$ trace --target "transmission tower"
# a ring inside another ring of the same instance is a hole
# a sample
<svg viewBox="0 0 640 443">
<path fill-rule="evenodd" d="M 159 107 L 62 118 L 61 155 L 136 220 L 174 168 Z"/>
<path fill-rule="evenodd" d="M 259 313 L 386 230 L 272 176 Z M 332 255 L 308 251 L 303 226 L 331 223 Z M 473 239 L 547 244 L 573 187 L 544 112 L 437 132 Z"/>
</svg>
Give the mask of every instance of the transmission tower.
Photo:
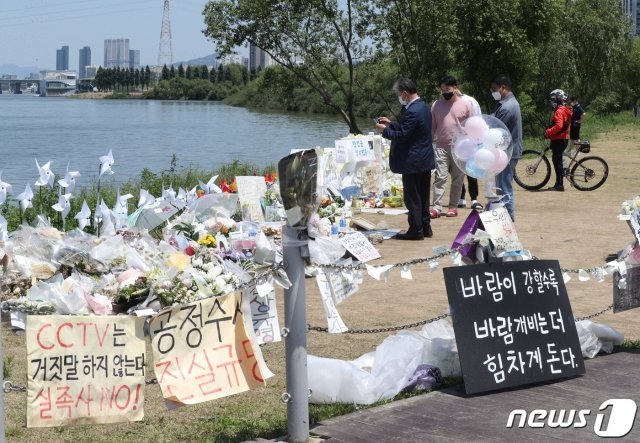
<svg viewBox="0 0 640 443">
<path fill-rule="evenodd" d="M 165 64 L 169 67 L 173 64 L 172 37 L 170 19 L 170 0 L 164 0 L 164 8 L 161 28 L 158 55 L 158 67 L 161 68 Z"/>
</svg>

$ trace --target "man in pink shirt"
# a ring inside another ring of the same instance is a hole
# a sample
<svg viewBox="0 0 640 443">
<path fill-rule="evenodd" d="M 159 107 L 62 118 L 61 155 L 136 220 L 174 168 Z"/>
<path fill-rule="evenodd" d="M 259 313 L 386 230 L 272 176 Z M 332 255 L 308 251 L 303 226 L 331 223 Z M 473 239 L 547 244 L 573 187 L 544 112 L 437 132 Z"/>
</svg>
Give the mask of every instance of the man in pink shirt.
<svg viewBox="0 0 640 443">
<path fill-rule="evenodd" d="M 456 94 L 458 82 L 454 77 L 446 76 L 440 82 L 441 98 L 432 104 L 432 130 L 435 143 L 435 152 L 436 166 L 434 182 L 434 190 L 433 207 L 430 211 L 431 218 L 438 218 L 443 211 L 442 201 L 444 196 L 448 174 L 452 176 L 449 195 L 448 209 L 445 215 L 449 217 L 456 217 L 458 200 L 461 194 L 465 173 L 458 168 L 453 159 L 452 155 L 453 137 L 456 132 L 461 131 L 461 127 L 466 119 L 474 114 L 474 110 L 471 104 L 462 97 Z"/>
</svg>

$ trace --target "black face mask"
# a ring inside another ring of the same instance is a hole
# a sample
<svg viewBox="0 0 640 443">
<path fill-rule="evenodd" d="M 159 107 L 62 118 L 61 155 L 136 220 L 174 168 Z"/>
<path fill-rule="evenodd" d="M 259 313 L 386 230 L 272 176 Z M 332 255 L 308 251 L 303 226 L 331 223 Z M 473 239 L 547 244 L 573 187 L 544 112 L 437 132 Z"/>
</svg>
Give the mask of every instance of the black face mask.
<svg viewBox="0 0 640 443">
<path fill-rule="evenodd" d="M 455 92 L 443 92 L 442 95 L 445 100 L 449 100 L 453 97 L 454 93 Z"/>
</svg>

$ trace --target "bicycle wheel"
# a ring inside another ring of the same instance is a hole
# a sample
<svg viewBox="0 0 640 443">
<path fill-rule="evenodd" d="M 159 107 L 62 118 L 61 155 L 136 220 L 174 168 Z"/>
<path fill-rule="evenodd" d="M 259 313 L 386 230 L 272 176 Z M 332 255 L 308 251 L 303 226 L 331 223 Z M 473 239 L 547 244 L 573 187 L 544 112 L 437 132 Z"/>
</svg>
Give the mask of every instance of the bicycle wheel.
<svg viewBox="0 0 640 443">
<path fill-rule="evenodd" d="M 521 157 L 516 165 L 514 172 L 514 179 L 518 185 L 527 190 L 539 190 L 547 184 L 551 176 L 551 166 L 549 161 L 542 150 L 542 152 L 534 150 L 524 150 Z"/>
<path fill-rule="evenodd" d="M 578 189 L 582 191 L 590 191 L 599 188 L 606 180 L 608 176 L 608 166 L 605 160 L 596 156 L 589 156 L 581 159 L 573 166 L 569 174 L 568 178 L 573 185 Z"/>
</svg>

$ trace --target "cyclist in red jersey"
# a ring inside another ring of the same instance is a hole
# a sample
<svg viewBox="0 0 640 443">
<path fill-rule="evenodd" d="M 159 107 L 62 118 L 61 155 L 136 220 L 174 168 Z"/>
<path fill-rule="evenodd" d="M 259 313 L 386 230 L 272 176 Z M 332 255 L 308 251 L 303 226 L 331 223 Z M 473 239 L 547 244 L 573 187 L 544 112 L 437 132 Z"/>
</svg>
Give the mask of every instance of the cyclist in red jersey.
<svg viewBox="0 0 640 443">
<path fill-rule="evenodd" d="M 552 118 L 544 134 L 545 137 L 551 141 L 550 145 L 552 150 L 552 160 L 556 177 L 555 185 L 549 189 L 557 191 L 564 191 L 563 180 L 563 167 L 562 156 L 568 144 L 572 112 L 572 108 L 566 104 L 567 95 L 562 89 L 554 89 L 550 95 L 550 101 L 555 110 Z"/>
</svg>

